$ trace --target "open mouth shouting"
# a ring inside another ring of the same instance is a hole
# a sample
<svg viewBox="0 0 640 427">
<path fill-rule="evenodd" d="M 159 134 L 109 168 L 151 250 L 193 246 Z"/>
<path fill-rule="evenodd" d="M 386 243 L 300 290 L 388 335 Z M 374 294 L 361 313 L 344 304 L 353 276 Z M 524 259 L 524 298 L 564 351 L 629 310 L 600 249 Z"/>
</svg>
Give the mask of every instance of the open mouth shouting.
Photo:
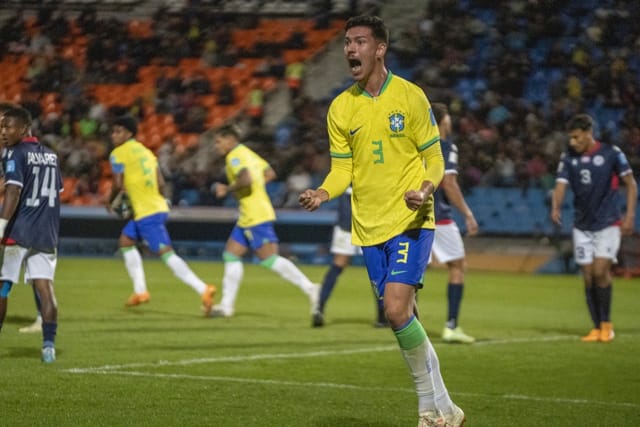
<svg viewBox="0 0 640 427">
<path fill-rule="evenodd" d="M 362 66 L 360 59 L 350 58 L 348 61 L 352 74 L 356 74 L 361 70 Z"/>
</svg>

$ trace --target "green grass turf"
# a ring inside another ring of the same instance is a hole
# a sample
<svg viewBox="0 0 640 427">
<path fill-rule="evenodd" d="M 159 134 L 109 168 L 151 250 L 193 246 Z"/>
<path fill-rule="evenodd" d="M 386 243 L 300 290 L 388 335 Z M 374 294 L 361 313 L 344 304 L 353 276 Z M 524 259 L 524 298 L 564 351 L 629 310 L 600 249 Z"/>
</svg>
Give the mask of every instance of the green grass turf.
<svg viewBox="0 0 640 427">
<path fill-rule="evenodd" d="M 307 299 L 299 290 L 257 265 L 247 265 L 234 319 L 205 319 L 200 315 L 199 298 L 191 289 L 177 281 L 161 262 L 151 258 L 145 264 L 152 299 L 149 304 L 127 309 L 122 306 L 132 289 L 121 259 L 61 258 L 59 262 L 56 289 L 59 305 L 58 361 L 52 365 L 40 364 L 40 334 L 18 334 L 17 328 L 31 322 L 34 314 L 31 290 L 23 285 L 13 287 L 8 316 L 0 337 L 0 426 L 147 426 L 370 426 L 377 427 L 414 426 L 417 422 L 417 402 L 410 377 L 390 331 L 373 328 L 373 303 L 363 267 L 351 267 L 344 271 L 326 310 L 326 328 L 311 329 Z M 427 273 L 427 287 L 419 294 L 422 319 L 438 353 L 444 377 L 453 399 L 467 412 L 467 426 L 640 426 L 640 319 L 639 314 L 640 280 L 615 279 L 613 315 L 617 336 L 611 344 L 584 344 L 577 339 L 590 328 L 579 276 L 529 275 L 468 272 L 461 322 L 466 331 L 479 339 L 475 345 L 446 345 L 439 340 L 446 313 L 446 272 L 434 270 Z M 223 271 L 220 263 L 190 262 L 194 270 L 208 281 L 219 283 Z M 325 267 L 302 266 L 312 280 L 321 281 Z"/>
</svg>

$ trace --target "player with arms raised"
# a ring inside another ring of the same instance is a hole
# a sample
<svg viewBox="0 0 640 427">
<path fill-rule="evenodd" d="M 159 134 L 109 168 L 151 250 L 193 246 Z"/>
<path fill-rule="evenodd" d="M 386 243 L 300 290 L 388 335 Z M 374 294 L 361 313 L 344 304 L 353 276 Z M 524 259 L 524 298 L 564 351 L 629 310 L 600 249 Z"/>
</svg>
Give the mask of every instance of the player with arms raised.
<svg viewBox="0 0 640 427">
<path fill-rule="evenodd" d="M 382 20 L 374 16 L 359 16 L 348 20 L 345 28 L 344 53 L 356 83 L 337 96 L 330 105 L 327 119 L 330 143 L 331 170 L 319 188 L 303 192 L 298 199 L 305 209 L 312 211 L 330 199 L 336 198 L 352 184 L 352 242 L 362 247 L 369 278 L 383 300 L 385 313 L 413 378 L 418 398 L 419 426 L 461 426 L 464 422 L 464 412 L 451 401 L 440 372 L 438 358 L 424 328 L 417 317 L 416 291 L 421 287 L 433 240 L 435 226 L 433 194 L 444 175 L 444 161 L 440 146 L 438 129 L 427 98 L 420 87 L 388 71 L 384 61 L 389 43 L 389 33 Z"/>
<path fill-rule="evenodd" d="M 8 297 L 13 284 L 18 282 L 23 262 L 25 267 L 25 280 L 32 282 L 40 299 L 42 320 L 43 343 L 41 355 L 43 363 L 52 363 L 56 360 L 55 341 L 57 330 L 57 304 L 53 287 L 53 283 L 57 261 L 57 252 L 60 216 L 60 194 L 62 183 L 57 154 L 40 144 L 36 138 L 30 136 L 31 117 L 28 111 L 18 106 L 5 111 L 0 128 L 0 133 L 6 149 L 3 155 L 3 166 L 5 173 L 5 189 L 4 202 L 0 216 L 0 235 L 2 239 L 0 262 L 0 328 L 6 315 Z"/>
</svg>

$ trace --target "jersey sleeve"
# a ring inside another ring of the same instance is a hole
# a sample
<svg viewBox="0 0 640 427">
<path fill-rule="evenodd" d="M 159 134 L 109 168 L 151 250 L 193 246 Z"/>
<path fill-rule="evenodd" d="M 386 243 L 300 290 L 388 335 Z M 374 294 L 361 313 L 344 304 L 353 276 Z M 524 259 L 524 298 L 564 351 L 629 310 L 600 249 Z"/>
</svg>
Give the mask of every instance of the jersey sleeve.
<svg viewBox="0 0 640 427">
<path fill-rule="evenodd" d="M 22 187 L 24 180 L 24 166 L 26 162 L 24 162 L 24 157 L 23 153 L 19 150 L 13 150 L 7 157 L 5 165 L 5 184 L 11 184 L 16 185 Z"/>
<path fill-rule="evenodd" d="M 440 138 L 439 130 L 429 102 L 423 90 L 416 86 L 416 95 L 409 98 L 411 105 L 411 127 L 414 133 L 414 139 L 418 147 L 421 152 L 427 149 L 435 143 L 439 142 Z"/>
<path fill-rule="evenodd" d="M 561 155 L 558 165 L 556 176 L 556 181 L 565 182 L 569 182 L 569 169 L 568 167 L 569 157 L 566 152 Z"/>
<path fill-rule="evenodd" d="M 622 177 L 632 172 L 631 167 L 624 152 L 617 147 L 613 146 L 616 153 L 616 157 L 615 168 L 617 174 Z"/>
<path fill-rule="evenodd" d="M 348 139 L 346 127 L 340 121 L 342 115 L 338 113 L 339 107 L 337 103 L 333 102 L 329 108 L 327 116 L 327 125 L 330 148 L 330 156 L 333 158 L 352 158 L 352 151 Z"/>
</svg>

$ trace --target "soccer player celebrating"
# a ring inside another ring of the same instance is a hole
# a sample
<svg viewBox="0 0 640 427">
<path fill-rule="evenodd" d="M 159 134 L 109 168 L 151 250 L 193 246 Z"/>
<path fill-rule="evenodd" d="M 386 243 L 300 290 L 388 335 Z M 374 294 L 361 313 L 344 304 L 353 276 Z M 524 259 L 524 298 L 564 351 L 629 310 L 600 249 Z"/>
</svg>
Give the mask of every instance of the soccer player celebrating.
<svg viewBox="0 0 640 427">
<path fill-rule="evenodd" d="M 633 233 L 637 198 L 637 185 L 630 166 L 625 155 L 618 147 L 595 140 L 593 134 L 593 119 L 584 113 L 573 117 L 567 124 L 569 138 L 569 149 L 561 156 L 558 168 L 556 184 L 552 194 L 551 218 L 556 224 L 561 225 L 561 208 L 568 185 L 574 194 L 573 242 L 574 246 L 574 257 L 577 264 L 581 266 L 587 305 L 594 327 L 581 341 L 588 342 L 610 342 L 615 336 L 610 316 L 612 293 L 611 266 L 616 260 L 622 234 L 627 235 Z M 626 186 L 626 214 L 622 216 L 619 202 L 618 185 L 620 179 Z"/>
<path fill-rule="evenodd" d="M 418 86 L 391 73 L 385 66 L 385 56 L 389 43 L 389 33 L 382 20 L 373 16 L 359 16 L 348 19 L 345 27 L 344 52 L 355 83 L 336 97 L 330 105 L 327 119 L 330 144 L 331 170 L 319 188 L 306 190 L 299 197 L 300 204 L 309 211 L 316 210 L 322 203 L 339 196 L 352 184 L 352 242 L 362 247 L 368 276 L 383 300 L 385 313 L 413 378 L 418 398 L 419 426 L 461 426 L 465 419 L 464 413 L 450 398 L 441 375 L 437 355 L 417 315 L 416 292 L 421 287 L 432 246 L 435 225 L 433 194 L 445 173 L 438 129 L 428 99 Z"/>
<path fill-rule="evenodd" d="M 451 117 L 445 104 L 439 103 L 432 103 L 434 116 L 438 124 L 441 140 L 441 146 L 445 163 L 445 174 L 439 189 L 434 193 L 435 205 L 436 228 L 432 253 L 439 261 L 447 265 L 449 276 L 447 289 L 448 309 L 447 321 L 442 334 L 443 342 L 473 343 L 476 339 L 466 334 L 458 324 L 458 319 L 464 288 L 465 249 L 460 231 L 452 216 L 452 205 L 464 215 L 468 235 L 472 236 L 478 233 L 478 225 L 473 213 L 465 201 L 457 181 L 458 157 L 458 148 L 450 139 L 452 131 Z"/>
<path fill-rule="evenodd" d="M 134 292 L 126 302 L 126 306 L 135 306 L 150 301 L 150 295 L 147 289 L 141 254 L 136 247 L 136 242 L 144 241 L 152 252 L 159 255 L 163 262 L 170 268 L 174 275 L 197 292 L 201 297 L 202 306 L 205 316 L 209 316 L 213 303 L 213 299 L 216 289 L 213 285 L 207 285 L 192 271 L 184 260 L 174 252 L 171 240 L 166 227 L 169 209 L 167 202 L 161 192 L 164 186 L 164 180 L 158 166 L 157 159 L 154 154 L 135 138 L 137 131 L 137 122 L 132 116 L 121 116 L 113 122 L 111 134 L 115 147 L 109 156 L 113 173 L 111 193 L 106 205 L 108 211 L 113 211 L 113 201 L 120 197 L 125 190 L 130 200 L 134 215 L 125 225 L 119 238 L 119 246 L 122 253 L 127 271 L 133 282 Z"/>
<path fill-rule="evenodd" d="M 222 284 L 223 290 L 221 302 L 214 307 L 212 317 L 230 317 L 234 315 L 236 298 L 243 276 L 242 258 L 251 249 L 260 260 L 260 265 L 277 273 L 283 278 L 301 289 L 308 296 L 312 313 L 317 304 L 320 287 L 311 282 L 291 261 L 279 255 L 279 241 L 275 232 L 273 223 L 276 217 L 271 201 L 264 185 L 276 177 L 275 172 L 265 160 L 241 142 L 238 130 L 232 125 L 225 125 L 215 132 L 215 146 L 219 153 L 225 157 L 225 169 L 229 184 L 215 183 L 214 188 L 216 197 L 223 198 L 232 193 L 239 202 L 239 217 L 226 243 L 223 254 L 224 272 Z"/>
<path fill-rule="evenodd" d="M 40 144 L 36 138 L 30 136 L 31 117 L 28 111 L 20 107 L 14 107 L 4 112 L 0 127 L 0 134 L 5 145 L 2 161 L 5 174 L 5 186 L 4 201 L 0 215 L 0 235 L 2 239 L 0 259 L 0 329 L 6 315 L 8 297 L 13 284 L 18 281 L 22 264 L 25 264 L 25 280 L 32 283 L 39 297 L 42 320 L 43 343 L 41 355 L 43 363 L 52 363 L 56 360 L 55 341 L 57 330 L 57 304 L 53 287 L 56 264 L 60 215 L 60 194 L 62 183 L 57 154 Z"/>
</svg>

